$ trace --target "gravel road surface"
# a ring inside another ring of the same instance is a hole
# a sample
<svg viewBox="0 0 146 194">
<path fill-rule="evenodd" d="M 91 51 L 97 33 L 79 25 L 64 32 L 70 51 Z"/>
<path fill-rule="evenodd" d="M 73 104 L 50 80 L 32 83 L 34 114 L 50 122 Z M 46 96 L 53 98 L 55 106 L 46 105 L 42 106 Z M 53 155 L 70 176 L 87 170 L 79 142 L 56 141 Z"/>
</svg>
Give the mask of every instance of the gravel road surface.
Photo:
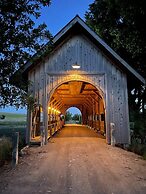
<svg viewBox="0 0 146 194">
<path fill-rule="evenodd" d="M 105 139 L 101 138 L 96 132 L 83 126 L 77 125 L 67 125 L 52 138 L 51 138 L 46 146 L 42 147 L 31 147 L 26 150 L 27 154 L 20 158 L 19 164 L 14 170 L 7 167 L 0 170 L 0 194 L 37 194 L 41 193 L 45 194 L 49 193 L 54 194 L 146 194 L 146 161 L 142 160 L 140 156 L 133 154 L 135 153 L 128 152 L 119 148 L 110 146 L 105 143 Z"/>
</svg>

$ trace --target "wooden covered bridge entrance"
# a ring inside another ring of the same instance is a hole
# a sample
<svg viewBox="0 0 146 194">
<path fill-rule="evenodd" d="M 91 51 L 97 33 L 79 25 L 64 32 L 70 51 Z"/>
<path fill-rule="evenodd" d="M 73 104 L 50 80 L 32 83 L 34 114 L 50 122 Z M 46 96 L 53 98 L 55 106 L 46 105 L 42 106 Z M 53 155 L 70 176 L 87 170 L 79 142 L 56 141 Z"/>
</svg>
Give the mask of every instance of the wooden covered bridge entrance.
<svg viewBox="0 0 146 194">
<path fill-rule="evenodd" d="M 66 114 L 66 110 L 71 107 L 76 107 L 81 111 L 82 115 L 82 124 L 90 127 L 99 131 L 103 134 L 105 133 L 104 118 L 105 113 L 104 110 L 104 101 L 102 95 L 98 89 L 90 83 L 86 82 L 79 80 L 81 81 L 69 81 L 62 84 L 56 88 L 53 94 L 50 99 L 49 103 L 48 114 L 49 123 L 50 125 L 52 121 L 53 122 L 51 117 L 54 112 L 60 117 L 61 112 L 64 116 Z M 60 120 L 60 118 L 57 119 Z"/>
<path fill-rule="evenodd" d="M 100 87 L 98 90 L 98 88 L 91 84 L 91 79 L 90 82 L 86 79 L 84 79 L 84 76 L 77 78 L 77 74 L 75 79 L 74 77 L 70 77 L 67 82 L 67 80 L 62 82 L 55 87 L 53 89 L 51 93 L 50 92 L 50 97 L 47 104 L 47 122 L 48 124 L 47 131 L 44 131 L 45 136 L 48 138 L 52 136 L 52 135 L 63 127 L 65 123 L 65 118 L 66 110 L 71 107 L 75 107 L 79 109 L 81 111 L 82 117 L 82 125 L 88 126 L 88 127 L 97 131 L 101 134 L 104 135 L 106 134 L 105 117 L 105 105 L 103 93 Z M 39 105 L 38 107 L 36 104 L 36 108 L 35 110 L 32 114 L 32 122 L 31 126 L 32 126 L 30 137 L 31 142 L 40 142 L 41 140 L 42 131 L 41 127 L 43 127 L 44 129 L 43 123 L 43 119 L 41 122 L 41 120 L 44 116 L 43 109 L 43 107 Z M 64 80 L 64 75 L 63 78 Z M 42 114 L 42 118 L 41 117 Z"/>
<path fill-rule="evenodd" d="M 63 119 L 61 117 L 69 107 L 74 106 L 80 109 L 83 119 L 81 124 L 91 127 L 105 135 L 107 143 L 111 144 L 111 126 L 114 126 L 113 134 L 115 143 L 126 144 L 130 143 L 130 137 L 129 122 L 127 85 L 131 80 L 134 82 L 145 83 L 145 79 L 141 76 L 122 59 L 86 25 L 82 19 L 77 15 L 73 20 L 66 25 L 53 39 L 54 47 L 51 53 L 47 51 L 48 45 L 33 57 L 23 68 L 23 74 L 32 84 L 30 85 L 28 90 L 34 100 L 34 108 L 28 110 L 27 142 L 33 141 L 42 136 L 47 144 L 47 138 L 53 135 L 53 133 L 62 127 L 63 123 Z"/>
</svg>

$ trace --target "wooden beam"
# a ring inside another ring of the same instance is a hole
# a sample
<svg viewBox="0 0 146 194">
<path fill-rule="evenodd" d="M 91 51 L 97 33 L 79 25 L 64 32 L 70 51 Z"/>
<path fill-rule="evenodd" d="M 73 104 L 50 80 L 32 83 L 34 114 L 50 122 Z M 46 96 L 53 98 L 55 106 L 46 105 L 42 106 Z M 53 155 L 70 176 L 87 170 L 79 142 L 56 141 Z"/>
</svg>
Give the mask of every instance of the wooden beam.
<svg viewBox="0 0 146 194">
<path fill-rule="evenodd" d="M 102 98 L 102 96 L 100 95 L 98 91 L 93 91 L 94 93 L 100 97 L 101 100 Z"/>
<path fill-rule="evenodd" d="M 100 102 L 94 97 L 92 96 L 94 95 L 90 95 L 90 97 L 98 103 Z"/>
<path fill-rule="evenodd" d="M 77 98 L 75 97 L 79 98 L 78 97 L 82 98 L 86 98 L 89 97 L 89 99 L 91 94 L 80 94 L 76 95 L 64 94 L 59 94 L 59 97 L 62 98 Z"/>
<path fill-rule="evenodd" d="M 61 103 L 63 102 L 59 99 L 60 100 L 56 100 L 58 101 L 53 104 L 55 107 L 56 105 Z"/>
<path fill-rule="evenodd" d="M 69 82 L 69 88 L 70 94 L 75 95 L 80 94 L 82 87 L 83 82 L 77 81 L 72 81 L 74 82 Z"/>
<path fill-rule="evenodd" d="M 51 104 L 55 101 L 56 101 L 55 96 L 54 99 L 50 101 L 50 105 Z"/>
<path fill-rule="evenodd" d="M 87 98 L 88 99 L 86 99 L 88 103 L 92 106 L 93 106 L 93 102 Z"/>
<path fill-rule="evenodd" d="M 83 99 L 67 99 L 63 100 L 63 103 L 66 104 L 81 104 L 86 101 L 85 97 L 83 101 Z"/>
<path fill-rule="evenodd" d="M 91 109 L 90 105 L 87 104 L 89 103 L 83 103 L 83 105 L 87 107 L 89 109 Z"/>
<path fill-rule="evenodd" d="M 63 104 L 62 103 L 61 101 L 59 104 L 54 105 L 55 109 L 59 109 L 59 106 Z"/>
<path fill-rule="evenodd" d="M 60 109 L 65 105 L 61 103 L 58 107 Z"/>
</svg>

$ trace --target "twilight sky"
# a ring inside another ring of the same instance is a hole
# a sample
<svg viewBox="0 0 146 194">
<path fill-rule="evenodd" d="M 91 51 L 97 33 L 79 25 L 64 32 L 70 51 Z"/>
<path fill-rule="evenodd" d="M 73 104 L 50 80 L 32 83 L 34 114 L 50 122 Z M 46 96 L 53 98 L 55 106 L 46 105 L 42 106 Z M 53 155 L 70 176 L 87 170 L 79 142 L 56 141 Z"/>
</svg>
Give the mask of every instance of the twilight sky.
<svg viewBox="0 0 146 194">
<path fill-rule="evenodd" d="M 92 1 L 94 0 L 52 0 L 52 2 L 50 6 L 42 9 L 42 15 L 39 20 L 39 23 L 44 22 L 47 24 L 49 30 L 52 34 L 53 36 L 60 30 L 72 19 L 78 14 L 83 20 L 85 12 L 88 10 L 88 5 L 94 2 Z"/>
<path fill-rule="evenodd" d="M 53 36 L 65 26 L 68 22 L 74 18 L 77 14 L 84 20 L 84 15 L 85 13 L 88 9 L 88 5 L 94 2 L 94 0 L 52 0 L 52 2 L 50 6 L 42 9 L 42 14 L 40 18 L 36 21 L 36 25 L 45 22 L 47 25 L 48 30 L 50 31 Z M 26 109 L 22 109 L 16 110 L 16 109 L 12 107 L 8 107 L 4 109 L 0 109 L 0 112 L 9 112 L 22 113 L 26 113 Z M 81 113 L 74 108 L 71 108 L 70 110 L 73 114 L 77 113 Z"/>
</svg>

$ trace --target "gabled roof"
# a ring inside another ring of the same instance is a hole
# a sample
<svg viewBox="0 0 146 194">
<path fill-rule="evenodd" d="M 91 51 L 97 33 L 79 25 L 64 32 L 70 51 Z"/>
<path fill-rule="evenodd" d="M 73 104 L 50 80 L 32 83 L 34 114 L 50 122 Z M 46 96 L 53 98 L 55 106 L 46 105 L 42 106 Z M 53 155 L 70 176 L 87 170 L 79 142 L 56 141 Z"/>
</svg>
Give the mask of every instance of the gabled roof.
<svg viewBox="0 0 146 194">
<path fill-rule="evenodd" d="M 70 33 L 74 34 L 79 33 L 83 33 L 91 39 L 98 47 L 100 49 L 111 59 L 115 62 L 117 66 L 118 66 L 129 74 L 132 75 L 145 85 L 145 79 L 136 71 L 126 62 L 110 47 L 90 28 L 87 25 L 77 14 L 70 22 L 55 35 L 53 39 L 53 43 L 55 47 L 61 43 Z M 38 61 L 39 56 L 43 55 L 47 48 L 49 43 L 45 45 L 46 46 L 32 57 L 33 60 L 29 61 L 24 65 L 23 72 L 27 72 L 33 65 L 36 58 Z"/>
</svg>

